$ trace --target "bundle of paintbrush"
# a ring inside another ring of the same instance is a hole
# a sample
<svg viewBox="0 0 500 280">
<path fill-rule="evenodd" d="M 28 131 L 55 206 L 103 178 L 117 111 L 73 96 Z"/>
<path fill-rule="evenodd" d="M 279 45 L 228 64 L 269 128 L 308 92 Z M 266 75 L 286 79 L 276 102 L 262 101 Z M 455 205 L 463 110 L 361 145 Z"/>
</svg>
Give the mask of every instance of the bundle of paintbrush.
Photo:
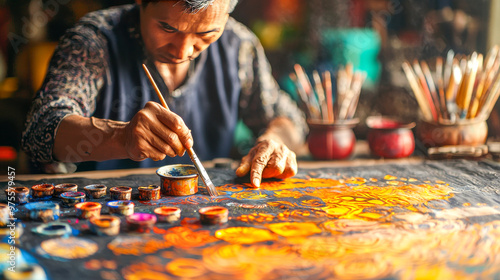
<svg viewBox="0 0 500 280">
<path fill-rule="evenodd" d="M 469 56 L 456 56 L 451 49 L 448 53 L 446 59 L 437 57 L 434 71 L 431 70 L 427 62 L 414 60 L 412 65 L 406 61 L 402 64 L 403 69 L 418 103 L 423 117 L 426 121 L 455 123 L 465 119 L 479 119 L 484 120 L 488 118 L 500 94 L 500 61 L 499 46 L 494 46 L 485 57 L 475 52 Z"/>
<path fill-rule="evenodd" d="M 345 120 L 352 119 L 355 113 L 357 107 L 362 86 L 366 78 L 366 73 L 358 71 L 354 71 L 352 64 L 347 64 L 345 68 L 341 67 L 336 74 L 336 86 L 332 79 L 330 71 L 323 72 L 321 76 L 316 70 L 312 72 L 312 83 L 308 76 L 300 65 L 296 64 L 294 66 L 295 73 L 291 73 L 290 77 L 294 82 L 301 101 L 302 108 L 309 120 L 320 121 L 324 123 L 333 123 L 340 120 Z"/>
</svg>

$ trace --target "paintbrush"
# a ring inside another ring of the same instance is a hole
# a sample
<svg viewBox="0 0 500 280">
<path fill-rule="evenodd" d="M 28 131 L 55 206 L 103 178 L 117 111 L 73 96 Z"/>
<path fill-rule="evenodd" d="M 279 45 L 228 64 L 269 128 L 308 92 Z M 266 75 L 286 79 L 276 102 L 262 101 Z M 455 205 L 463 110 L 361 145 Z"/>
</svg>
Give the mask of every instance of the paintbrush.
<svg viewBox="0 0 500 280">
<path fill-rule="evenodd" d="M 328 112 L 327 105 L 325 100 L 325 96 L 324 89 L 323 90 L 321 79 L 318 72 L 315 69 L 312 73 L 316 91 L 319 100 L 321 111 L 322 118 L 324 121 L 328 120 Z"/>
<path fill-rule="evenodd" d="M 429 108 L 422 90 L 420 86 L 416 76 L 412 69 L 410 64 L 406 61 L 402 63 L 402 67 L 404 71 L 410 85 L 412 89 L 418 104 L 419 104 L 420 109 L 424 116 L 424 120 L 431 121 L 433 118 L 430 108 Z"/>
<path fill-rule="evenodd" d="M 447 56 L 445 64 L 443 76 L 444 80 L 444 88 L 448 88 L 449 84 L 448 83 L 450 80 L 452 74 L 453 68 L 454 55 L 455 57 L 454 50 L 450 49 L 447 54 Z"/>
<path fill-rule="evenodd" d="M 187 150 L 188 154 L 197 170 L 204 184 L 205 185 L 210 196 L 214 197 L 219 195 L 214 185 L 210 179 L 206 171 L 201 162 L 194 151 L 192 147 Z M 154 88 L 157 95 L 160 100 L 162 105 L 165 109 L 170 110 L 161 93 L 149 71 L 146 65 L 142 64 L 143 68 L 147 75 L 150 81 Z"/>
<path fill-rule="evenodd" d="M 315 108 L 312 108 L 312 104 L 309 103 L 308 97 L 304 89 L 299 82 L 296 74 L 294 73 L 290 73 L 289 76 L 290 78 L 294 83 L 298 93 L 299 98 L 302 102 L 302 107 L 304 110 L 308 119 L 316 118 L 315 114 L 316 112 Z"/>
<path fill-rule="evenodd" d="M 440 106 L 440 102 L 438 97 L 438 93 L 436 91 L 436 86 L 433 80 L 433 78 L 430 69 L 428 65 L 425 61 L 421 61 L 421 68 L 430 91 L 431 97 L 436 109 L 437 115 L 438 113 L 438 118 L 443 118 L 442 110 L 441 110 Z"/>
<path fill-rule="evenodd" d="M 432 97 L 428 86 L 426 80 L 419 63 L 418 60 L 414 60 L 413 67 L 415 73 L 417 78 L 417 81 L 419 81 L 422 91 L 427 102 L 432 115 L 432 120 L 437 121 L 438 120 L 438 116 L 436 108 L 434 105 L 433 99 Z"/>
<path fill-rule="evenodd" d="M 474 52 L 471 57 L 470 64 L 470 74 L 466 83 L 465 91 L 463 94 L 463 96 L 460 104 L 458 104 L 461 110 L 460 114 L 460 118 L 464 119 L 467 115 L 467 111 L 468 111 L 472 95 L 472 92 L 474 88 L 476 77 L 478 69 L 478 56 L 476 52 Z"/>
<path fill-rule="evenodd" d="M 334 123 L 335 118 L 334 115 L 334 107 L 333 103 L 331 74 L 328 70 L 323 73 L 324 79 L 323 77 L 325 91 L 326 99 L 328 114 L 328 119 L 330 123 Z"/>
</svg>

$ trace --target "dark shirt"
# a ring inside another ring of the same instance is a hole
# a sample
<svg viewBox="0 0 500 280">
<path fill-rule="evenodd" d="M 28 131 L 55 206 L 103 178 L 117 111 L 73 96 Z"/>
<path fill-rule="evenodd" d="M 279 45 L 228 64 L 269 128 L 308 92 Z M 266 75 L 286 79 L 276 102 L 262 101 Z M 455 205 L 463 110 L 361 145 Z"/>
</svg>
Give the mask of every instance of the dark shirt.
<svg viewBox="0 0 500 280">
<path fill-rule="evenodd" d="M 22 140 L 23 147 L 36 162 L 51 163 L 56 161 L 53 156 L 53 145 L 59 123 L 68 115 L 77 115 L 123 121 L 129 121 L 149 101 L 159 101 L 141 65 L 147 60 L 139 29 L 139 9 L 137 5 L 126 5 L 90 13 L 63 36 L 51 60 L 45 81 L 35 97 L 26 125 Z M 221 37 L 196 58 L 184 85 L 170 93 L 154 66 L 149 66 L 171 110 L 180 116 L 191 130 L 194 141 L 194 149 L 201 160 L 207 160 L 219 157 L 228 157 L 232 146 L 236 124 L 240 118 L 257 135 L 262 132 L 271 120 L 278 116 L 286 116 L 296 124 L 299 132 L 305 134 L 306 126 L 301 112 L 287 94 L 281 91 L 272 76 L 270 67 L 260 43 L 254 34 L 241 24 L 230 18 Z M 151 167 L 174 163 L 189 162 L 189 157 L 183 156 L 155 162 L 149 159 L 139 162 L 128 160 L 111 160 L 97 163 L 96 169 Z M 77 161 L 83 145 L 99 144 L 100 135 L 88 135 L 87 139 L 82 140 L 80 150 L 69 151 L 71 160 Z"/>
</svg>

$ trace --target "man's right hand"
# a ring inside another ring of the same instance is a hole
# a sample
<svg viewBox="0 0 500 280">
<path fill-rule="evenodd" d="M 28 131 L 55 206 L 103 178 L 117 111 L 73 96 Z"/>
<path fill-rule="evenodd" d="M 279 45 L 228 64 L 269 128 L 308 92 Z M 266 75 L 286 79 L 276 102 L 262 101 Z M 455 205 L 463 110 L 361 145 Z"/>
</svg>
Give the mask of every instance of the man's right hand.
<svg viewBox="0 0 500 280">
<path fill-rule="evenodd" d="M 164 108 L 159 104 L 155 102 L 148 102 L 143 109 L 136 113 L 132 120 L 124 127 L 123 144 L 129 158 L 136 161 L 140 161 L 145 159 L 150 158 L 156 161 L 162 160 L 167 156 L 172 157 L 184 155 L 186 149 L 192 148 L 193 140 L 189 129 L 180 116 Z"/>
</svg>

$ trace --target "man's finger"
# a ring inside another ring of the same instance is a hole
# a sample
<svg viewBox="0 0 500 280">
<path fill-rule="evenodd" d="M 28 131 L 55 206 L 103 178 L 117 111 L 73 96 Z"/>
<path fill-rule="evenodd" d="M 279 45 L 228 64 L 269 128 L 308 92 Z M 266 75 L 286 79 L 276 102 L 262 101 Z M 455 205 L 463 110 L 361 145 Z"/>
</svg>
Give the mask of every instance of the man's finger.
<svg viewBox="0 0 500 280">
<path fill-rule="evenodd" d="M 296 175 L 298 171 L 298 167 L 296 159 L 296 156 L 294 152 L 290 151 L 290 152 L 287 157 L 286 161 L 286 166 L 282 174 L 276 177 L 276 178 L 280 179 L 284 179 L 295 176 Z"/>
<path fill-rule="evenodd" d="M 262 174 L 262 178 L 271 178 L 279 176 L 284 172 L 287 162 L 287 153 L 289 153 L 288 149 L 286 148 L 282 148 L 285 146 L 281 146 L 279 150 L 274 152 L 271 156 L 269 161 L 264 170 Z"/>
<path fill-rule="evenodd" d="M 251 160 L 253 157 L 253 153 L 251 150 L 250 153 L 242 158 L 241 162 L 239 166 L 236 170 L 236 174 L 238 177 L 242 177 L 246 175 L 250 171 L 251 165 Z"/>
<path fill-rule="evenodd" d="M 264 169 L 268 163 L 272 153 L 273 153 L 273 149 L 270 148 L 269 145 L 260 145 L 257 150 L 254 156 L 252 161 L 251 172 L 250 176 L 251 182 L 255 187 L 260 187 L 260 185 L 262 178 L 262 174 Z"/>
</svg>

